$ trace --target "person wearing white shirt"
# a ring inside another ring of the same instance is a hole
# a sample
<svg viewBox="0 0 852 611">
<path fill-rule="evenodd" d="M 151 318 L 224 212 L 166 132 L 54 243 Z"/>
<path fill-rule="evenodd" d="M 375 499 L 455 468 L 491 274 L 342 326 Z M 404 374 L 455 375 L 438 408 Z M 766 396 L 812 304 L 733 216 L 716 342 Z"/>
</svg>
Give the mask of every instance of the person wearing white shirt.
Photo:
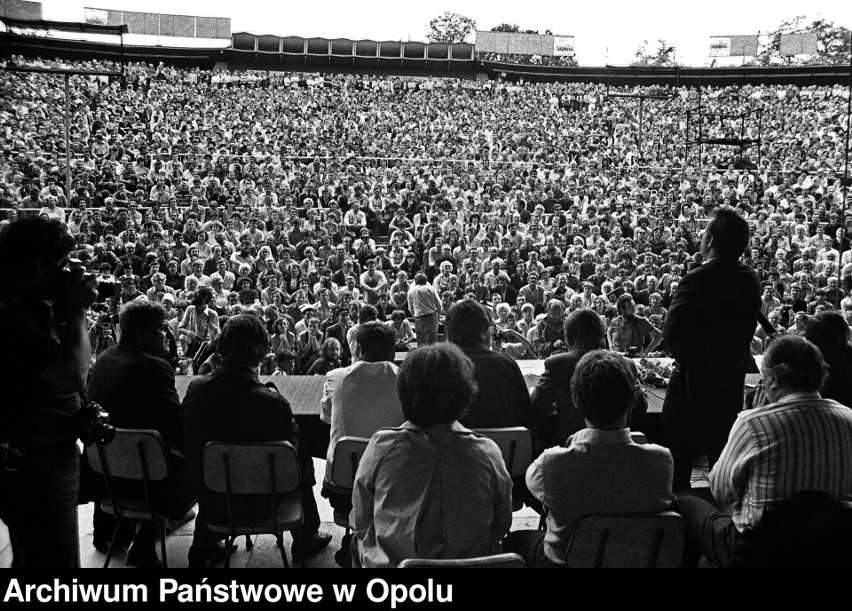
<svg viewBox="0 0 852 611">
<path fill-rule="evenodd" d="M 358 360 L 351 366 L 333 370 L 327 373 L 321 403 L 321 419 L 330 425 L 330 440 L 328 448 L 325 480 L 322 493 L 328 499 L 335 511 L 349 513 L 352 506 L 351 494 L 338 492 L 329 486 L 333 465 L 334 452 L 338 441 L 345 436 L 368 438 L 381 428 L 400 426 L 405 421 L 397 391 L 397 367 L 394 363 L 395 333 L 391 328 L 377 321 L 360 324 L 356 334 L 355 356 Z M 343 545 L 336 558 L 340 564 L 347 564 L 350 538 L 344 537 Z"/>
</svg>

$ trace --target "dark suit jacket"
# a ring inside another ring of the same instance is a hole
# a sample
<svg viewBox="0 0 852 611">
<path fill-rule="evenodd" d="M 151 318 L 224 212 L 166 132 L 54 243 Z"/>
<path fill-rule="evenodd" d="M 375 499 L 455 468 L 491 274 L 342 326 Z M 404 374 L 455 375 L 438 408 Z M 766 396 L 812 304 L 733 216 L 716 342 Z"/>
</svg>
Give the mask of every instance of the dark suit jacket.
<svg viewBox="0 0 852 611">
<path fill-rule="evenodd" d="M 523 376 L 517 363 L 505 354 L 485 348 L 472 348 L 462 347 L 463 352 L 472 360 L 475 367 L 475 376 L 479 391 L 467 415 L 459 421 L 468 428 L 496 428 L 518 426 L 524 426 L 534 431 L 535 420 L 532 413 L 530 399 Z"/>
<path fill-rule="evenodd" d="M 174 371 L 167 361 L 136 348 L 119 344 L 104 351 L 97 360 L 92 370 L 87 390 L 87 399 L 99 403 L 109 414 L 111 424 L 116 427 L 135 429 L 155 429 L 162 435 L 168 449 L 183 449 L 183 425 L 181 405 L 175 387 Z"/>
<path fill-rule="evenodd" d="M 541 416 L 546 416 L 552 412 L 555 405 L 556 415 L 556 427 L 542 428 L 541 440 L 543 448 L 564 444 L 569 437 L 578 431 L 587 428 L 584 417 L 574 405 L 571 393 L 571 379 L 578 363 L 587 351 L 574 350 L 548 357 L 544 363 L 544 371 L 539 379 L 531 397 L 533 412 Z M 628 421 L 629 428 L 643 432 L 643 419 L 647 410 L 647 403 L 641 390 L 637 389 L 637 399 Z"/>
<path fill-rule="evenodd" d="M 736 414 L 741 408 L 745 372 L 749 363 L 750 345 L 756 326 L 756 319 L 760 304 L 760 285 L 756 272 L 742 263 L 713 260 L 692 271 L 682 279 L 673 297 L 663 330 L 670 352 L 680 366 L 679 375 L 685 377 L 686 396 L 677 401 L 665 402 L 673 409 L 685 408 L 687 404 L 703 410 Z"/>
<path fill-rule="evenodd" d="M 185 443 L 190 482 L 193 491 L 198 494 L 204 510 L 217 515 L 224 511 L 224 496 L 205 493 L 202 478 L 203 454 L 205 445 L 211 441 L 249 442 L 288 441 L 298 445 L 298 428 L 295 422 L 290 404 L 284 397 L 261 384 L 255 372 L 250 369 L 219 369 L 211 375 L 198 377 L 190 383 L 183 404 L 185 415 Z M 268 500 L 260 499 L 260 509 L 268 505 Z"/>
<path fill-rule="evenodd" d="M 182 409 L 175 387 L 174 369 L 167 361 L 136 348 L 119 344 L 109 348 L 101 354 L 93 367 L 87 389 L 87 398 L 101 405 L 109 414 L 110 424 L 119 428 L 157 430 L 161 435 L 169 452 L 173 449 L 182 450 L 184 446 Z M 155 483 L 152 492 L 154 509 L 170 517 L 182 517 L 190 504 L 183 459 L 170 454 L 170 475 L 165 481 Z M 106 498 L 107 494 L 101 476 L 93 473 L 83 460 L 80 499 L 85 502 Z M 135 499 L 144 498 L 144 491 L 140 483 L 118 480 L 112 491 L 119 499 Z"/>
</svg>

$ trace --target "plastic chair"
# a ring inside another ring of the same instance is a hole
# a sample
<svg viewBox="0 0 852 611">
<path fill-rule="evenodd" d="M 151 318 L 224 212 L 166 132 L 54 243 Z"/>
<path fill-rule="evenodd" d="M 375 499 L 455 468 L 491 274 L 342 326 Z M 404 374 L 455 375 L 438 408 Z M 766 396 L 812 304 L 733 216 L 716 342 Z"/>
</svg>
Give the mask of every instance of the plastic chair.
<svg viewBox="0 0 852 611">
<path fill-rule="evenodd" d="M 325 485 L 328 489 L 341 494 L 351 494 L 359 464 L 369 442 L 367 438 L 344 436 L 336 444 L 332 462 L 331 481 L 326 481 Z M 347 537 L 350 533 L 349 515 L 335 510 L 334 515 L 334 521 L 336 525 L 345 527 Z"/>
<path fill-rule="evenodd" d="M 166 448 L 161 436 L 156 430 L 135 430 L 118 428 L 114 438 L 108 445 L 94 444 L 86 448 L 88 460 L 92 470 L 103 475 L 109 500 L 101 502 L 101 509 L 118 520 L 112 536 L 103 568 L 108 568 L 112 557 L 116 540 L 121 524 L 125 520 L 145 520 L 157 523 L 160 531 L 162 560 L 164 568 L 168 568 L 166 548 L 166 524 L 169 518 L 156 514 L 152 509 L 151 483 L 164 480 L 169 476 L 169 469 Z M 144 499 L 127 501 L 115 498 L 116 485 L 115 478 L 130 480 L 141 481 L 144 493 Z"/>
<path fill-rule="evenodd" d="M 532 461 L 532 443 L 531 432 L 526 427 L 507 427 L 505 428 L 483 428 L 471 429 L 476 433 L 487 437 L 496 443 L 502 454 L 505 465 L 510 477 L 524 477 L 528 468 Z M 519 500 L 513 503 L 513 512 L 522 509 L 523 502 Z"/>
<path fill-rule="evenodd" d="M 572 568 L 675 568 L 680 565 L 684 549 L 685 527 L 682 516 L 676 512 L 666 511 L 659 513 L 606 513 L 585 515 L 577 522 L 566 552 L 566 566 Z"/>
<path fill-rule="evenodd" d="M 462 559 L 407 559 L 402 561 L 397 568 L 526 568 L 526 564 L 521 556 L 515 553 L 505 553 L 496 555 Z"/>
<path fill-rule="evenodd" d="M 302 544 L 299 530 L 304 518 L 301 493 L 297 491 L 300 481 L 300 474 L 296 451 L 293 445 L 286 441 L 251 443 L 235 443 L 211 441 L 205 446 L 203 458 L 203 477 L 205 486 L 209 491 L 225 495 L 227 519 L 223 521 L 207 512 L 207 526 L 211 531 L 227 535 L 226 549 L 230 549 L 235 538 L 240 535 L 271 534 L 275 536 L 285 568 L 290 568 L 283 541 L 283 531 L 290 531 L 297 543 Z M 235 495 L 254 495 L 261 499 L 266 496 L 269 502 L 269 511 L 265 513 L 240 511 L 240 503 L 245 502 L 245 498 L 234 498 Z M 225 559 L 225 567 L 230 568 L 230 553 Z"/>
</svg>

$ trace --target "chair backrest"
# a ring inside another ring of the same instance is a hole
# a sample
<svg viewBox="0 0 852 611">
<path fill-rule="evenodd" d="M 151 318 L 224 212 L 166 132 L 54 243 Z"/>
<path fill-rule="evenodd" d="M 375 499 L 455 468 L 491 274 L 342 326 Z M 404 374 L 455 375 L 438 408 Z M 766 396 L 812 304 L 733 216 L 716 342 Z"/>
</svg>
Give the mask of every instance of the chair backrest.
<svg viewBox="0 0 852 611">
<path fill-rule="evenodd" d="M 92 444 L 86 448 L 88 461 L 93 471 L 103 474 L 110 478 L 156 481 L 167 479 L 169 471 L 166 448 L 161 435 L 155 430 L 137 430 L 117 428 L 114 439 L 107 445 Z"/>
<path fill-rule="evenodd" d="M 682 516 L 672 511 L 658 513 L 614 514 L 591 514 L 582 517 L 576 525 L 566 552 L 566 566 L 573 568 L 675 568 L 680 565 L 683 553 L 685 528 Z"/>
<path fill-rule="evenodd" d="M 524 427 L 509 427 L 505 428 L 482 428 L 472 429 L 476 433 L 487 437 L 495 442 L 500 449 L 505 465 L 510 476 L 524 476 L 532 460 L 532 441 L 530 431 Z"/>
<path fill-rule="evenodd" d="M 739 537 L 731 555 L 731 566 L 743 568 L 852 568 L 852 503 L 833 499 L 824 493 L 816 491 L 802 491 L 795 496 L 777 503 L 765 513 L 758 526 Z"/>
<path fill-rule="evenodd" d="M 407 559 L 402 561 L 397 568 L 526 568 L 526 564 L 521 556 L 515 553 L 505 553 L 496 555 L 462 559 Z"/>
<path fill-rule="evenodd" d="M 331 475 L 331 483 L 335 486 L 346 489 L 351 489 L 354 484 L 355 477 L 360 461 L 369 442 L 369 439 L 363 438 L 344 436 L 336 443 L 333 459 Z"/>
<path fill-rule="evenodd" d="M 241 443 L 210 441 L 204 448 L 203 463 L 203 477 L 206 487 L 213 492 L 228 494 L 271 494 L 286 493 L 294 490 L 298 487 L 300 479 L 296 450 L 292 444 L 286 441 Z"/>
</svg>

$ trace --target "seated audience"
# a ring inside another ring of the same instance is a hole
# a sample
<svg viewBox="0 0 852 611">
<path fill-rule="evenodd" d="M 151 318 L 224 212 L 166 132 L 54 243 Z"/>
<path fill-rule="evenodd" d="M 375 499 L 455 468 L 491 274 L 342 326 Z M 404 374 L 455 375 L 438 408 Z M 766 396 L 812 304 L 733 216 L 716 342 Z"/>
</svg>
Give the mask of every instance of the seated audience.
<svg viewBox="0 0 852 611">
<path fill-rule="evenodd" d="M 808 321 L 805 337 L 819 349 L 829 369 L 825 382 L 821 391 L 821 396 L 826 399 L 832 399 L 848 407 L 852 407 L 852 346 L 850 346 L 850 329 L 842 315 L 835 311 L 826 311 L 818 314 Z"/>
<path fill-rule="evenodd" d="M 455 345 L 442 343 L 419 348 L 408 355 L 399 370 L 398 392 L 406 422 L 397 428 L 380 430 L 373 435 L 359 466 L 353 491 L 351 520 L 355 536 L 353 550 L 356 563 L 368 568 L 395 567 L 406 558 L 468 558 L 500 552 L 499 544 L 511 526 L 511 482 L 499 449 L 493 441 L 475 434 L 458 423 L 477 392 L 472 363 Z"/>
<path fill-rule="evenodd" d="M 741 412 L 735 422 L 724 450 L 709 475 L 713 504 L 698 496 L 681 495 L 676 500 L 672 508 L 683 516 L 687 526 L 687 548 L 684 560 L 685 565 L 696 565 L 702 553 L 713 566 L 730 567 L 732 553 L 745 532 L 759 527 L 762 517 L 777 502 L 791 498 L 803 491 L 823 492 L 833 499 L 852 500 L 852 409 L 830 399 L 821 398 L 820 391 L 826 376 L 824 359 L 817 348 L 805 339 L 794 335 L 777 337 L 769 346 L 762 363 L 762 374 L 769 405 Z"/>
<path fill-rule="evenodd" d="M 217 521 L 227 519 L 223 495 L 208 492 L 203 483 L 203 448 L 209 441 L 243 442 L 288 441 L 297 446 L 301 473 L 300 487 L 304 512 L 304 523 L 300 529 L 302 546 L 294 542 L 291 552 L 295 560 L 309 557 L 328 545 L 332 536 L 319 531 L 320 520 L 312 488 L 314 481 L 312 459 L 299 445 L 299 435 L 289 402 L 284 397 L 259 382 L 258 368 L 268 349 L 268 336 L 264 324 L 258 317 L 248 314 L 240 314 L 229 318 L 219 337 L 218 348 L 222 358 L 222 367 L 210 375 L 197 378 L 191 382 L 183 403 L 185 414 L 185 445 L 192 489 L 198 495 L 200 507 L 189 557 L 190 567 L 201 567 L 221 559 L 224 551 L 217 543 L 220 536 L 206 528 L 208 514 L 216 517 Z M 267 498 L 249 499 L 234 511 L 251 515 L 265 515 L 269 510 Z"/>
<path fill-rule="evenodd" d="M 167 323 L 163 306 L 146 300 L 136 300 L 122 307 L 119 318 L 120 332 L 119 343 L 102 353 L 92 369 L 87 389 L 87 398 L 101 405 L 109 414 L 110 424 L 116 427 L 132 429 L 152 429 L 160 433 L 169 452 L 179 452 L 184 448 L 182 410 L 175 386 L 174 370 L 168 363 Z M 157 483 L 153 501 L 155 510 L 175 519 L 183 517 L 191 505 L 185 491 L 182 456 L 171 454 L 173 473 L 166 482 Z M 136 533 L 127 552 L 127 564 L 147 568 L 160 566 L 155 547 L 159 532 L 156 523 L 149 521 L 138 521 Z M 104 552 L 108 547 L 117 521 L 102 511 L 96 502 L 94 514 L 94 546 Z M 117 498 L 136 499 L 145 497 L 141 486 L 126 482 L 119 490 L 113 490 Z M 95 489 L 91 492 L 99 499 L 107 498 L 101 475 L 89 472 L 86 477 Z M 121 532 L 122 539 L 128 535 Z"/>
<path fill-rule="evenodd" d="M 668 449 L 652 444 L 639 444 L 633 441 L 626 421 L 635 401 L 636 380 L 634 370 L 623 356 L 599 350 L 586 353 L 577 364 L 571 382 L 573 403 L 585 419 L 587 427 L 570 436 L 565 447 L 549 448 L 530 465 L 526 477 L 527 486 L 548 511 L 546 531 L 520 531 L 511 533 L 505 544 L 505 550 L 520 553 L 531 567 L 564 566 L 564 557 L 575 525 L 583 514 L 618 512 L 654 512 L 666 510 L 672 501 L 671 487 L 673 471 L 672 457 Z"/>
<path fill-rule="evenodd" d="M 336 511 L 348 514 L 352 506 L 351 494 L 338 492 L 328 483 L 331 475 L 335 448 L 340 438 L 349 436 L 369 438 L 381 428 L 398 426 L 405 421 L 397 391 L 397 379 L 398 369 L 394 362 L 394 333 L 389 327 L 377 321 L 360 324 L 357 334 L 355 350 L 356 362 L 351 366 L 329 372 L 324 386 L 321 407 L 321 419 L 331 426 L 326 465 L 326 476 L 322 492 Z M 342 552 L 335 555 L 339 564 L 347 566 L 349 561 L 348 550 L 351 539 L 344 538 Z"/>
</svg>

